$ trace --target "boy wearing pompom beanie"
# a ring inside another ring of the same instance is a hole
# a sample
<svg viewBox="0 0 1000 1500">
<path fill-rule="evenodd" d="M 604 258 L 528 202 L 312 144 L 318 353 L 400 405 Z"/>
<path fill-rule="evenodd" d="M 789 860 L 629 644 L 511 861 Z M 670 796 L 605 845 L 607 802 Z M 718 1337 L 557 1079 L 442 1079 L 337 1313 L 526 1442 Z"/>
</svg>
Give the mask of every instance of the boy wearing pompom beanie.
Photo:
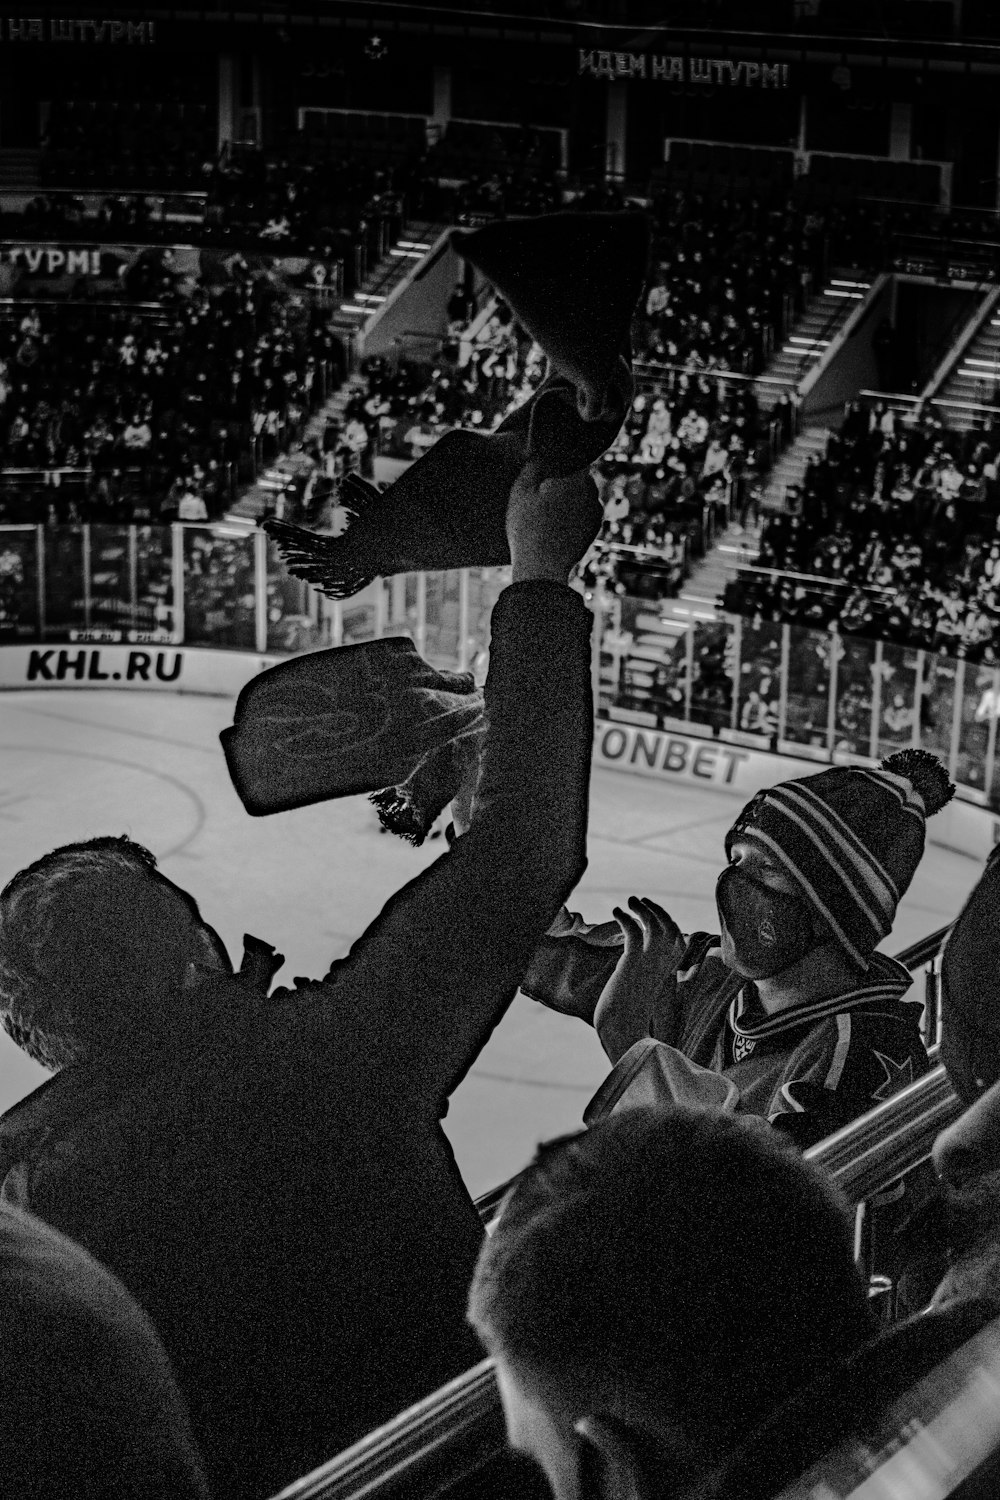
<svg viewBox="0 0 1000 1500">
<path fill-rule="evenodd" d="M 716 884 L 721 933 L 682 935 L 665 911 L 649 899 L 631 898 L 629 914 L 616 908 L 616 922 L 592 926 L 564 909 L 536 952 L 521 990 L 545 1005 L 592 1021 L 615 1068 L 587 1110 L 588 1123 L 614 1109 L 660 1097 L 683 1097 L 759 1115 L 790 1134 L 803 1147 L 823 1138 L 928 1070 L 919 1028 L 920 1006 L 903 1000 L 911 975 L 900 963 L 874 949 L 890 932 L 898 903 L 908 887 L 923 853 L 926 822 L 955 792 L 938 760 L 926 751 L 912 750 L 892 755 L 877 768 L 836 767 L 762 791 L 744 808 L 726 837 L 727 864 Z"/>
</svg>

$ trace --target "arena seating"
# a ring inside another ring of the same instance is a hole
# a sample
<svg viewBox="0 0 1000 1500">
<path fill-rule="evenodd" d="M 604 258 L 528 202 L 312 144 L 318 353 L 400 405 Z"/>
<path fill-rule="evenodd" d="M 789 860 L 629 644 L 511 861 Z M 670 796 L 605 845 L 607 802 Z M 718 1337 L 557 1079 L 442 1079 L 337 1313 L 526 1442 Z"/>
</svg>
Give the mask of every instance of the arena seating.
<svg viewBox="0 0 1000 1500">
<path fill-rule="evenodd" d="M 726 592 L 725 608 L 745 616 L 825 628 L 835 621 L 840 630 L 993 664 L 1000 661 L 1000 484 L 1000 432 L 990 427 L 950 433 L 936 414 L 902 422 L 881 402 L 868 410 L 854 403 L 839 434 L 832 436 L 826 457 L 808 468 L 801 496 L 792 495 L 792 514 L 774 517 L 765 524 L 756 568 L 767 571 L 743 572 Z"/>
<path fill-rule="evenodd" d="M 788 147 L 752 146 L 677 138 L 667 141 L 668 160 L 654 173 L 657 184 L 705 195 L 710 198 L 789 197 L 802 208 L 823 207 L 833 204 L 853 205 L 859 199 L 938 206 L 943 200 L 943 164 L 935 161 L 895 161 L 869 156 L 812 151 L 805 154 L 798 171 L 795 153 Z"/>
<path fill-rule="evenodd" d="M 374 113 L 334 108 L 307 108 L 302 111 L 302 128 L 296 139 L 285 136 L 280 145 L 287 155 L 295 152 L 308 159 L 338 156 L 359 165 L 374 162 L 383 167 L 421 159 L 427 151 L 427 124 L 425 116 L 404 114 Z"/>
<path fill-rule="evenodd" d="M 484 171 L 509 172 L 529 166 L 543 173 L 557 173 L 563 166 L 563 131 L 552 128 L 529 126 L 524 127 L 487 121 L 452 119 L 428 155 L 428 167 L 431 172 L 444 178 L 459 178 Z"/>
<path fill-rule="evenodd" d="M 266 460 L 287 444 L 333 381 L 336 353 L 330 331 L 308 311 L 294 319 L 268 280 L 248 277 L 240 284 L 203 286 L 175 307 L 135 310 L 66 304 L 42 305 L 0 324 L 0 366 L 4 400 L 0 404 L 0 459 L 4 467 L 0 516 L 8 522 L 196 518 L 220 512 L 232 499 L 236 480 L 252 478 L 255 454 Z"/>
<path fill-rule="evenodd" d="M 214 112 L 206 102 L 82 97 L 58 98 L 52 101 L 41 165 L 43 184 L 62 187 L 135 190 L 142 189 L 196 188 L 201 186 L 204 167 L 216 154 Z"/>
</svg>

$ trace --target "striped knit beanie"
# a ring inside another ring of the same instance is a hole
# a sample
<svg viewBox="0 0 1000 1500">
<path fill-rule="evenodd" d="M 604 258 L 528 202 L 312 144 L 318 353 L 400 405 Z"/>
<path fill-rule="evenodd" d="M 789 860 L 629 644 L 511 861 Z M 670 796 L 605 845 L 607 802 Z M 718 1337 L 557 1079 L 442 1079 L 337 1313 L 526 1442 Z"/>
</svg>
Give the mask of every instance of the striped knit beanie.
<svg viewBox="0 0 1000 1500">
<path fill-rule="evenodd" d="M 870 955 L 891 930 L 899 900 L 906 891 L 923 854 L 926 818 L 941 809 L 955 793 L 942 764 L 926 750 L 906 750 L 887 757 L 878 768 L 837 767 L 762 791 L 747 804 L 726 837 L 726 854 L 738 839 L 759 847 L 790 875 L 810 908 L 822 919 L 845 952 L 863 971 L 868 969 Z"/>
</svg>

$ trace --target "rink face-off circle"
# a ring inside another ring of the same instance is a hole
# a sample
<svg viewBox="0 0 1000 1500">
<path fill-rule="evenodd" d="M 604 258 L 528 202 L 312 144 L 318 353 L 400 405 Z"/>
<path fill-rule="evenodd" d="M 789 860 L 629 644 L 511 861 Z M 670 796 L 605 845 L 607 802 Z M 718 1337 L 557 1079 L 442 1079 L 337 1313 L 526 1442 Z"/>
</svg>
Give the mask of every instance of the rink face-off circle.
<svg viewBox="0 0 1000 1500">
<path fill-rule="evenodd" d="M 10 691 L 0 695 L 0 883 L 58 844 L 103 834 L 125 833 L 153 850 L 165 875 L 190 890 L 237 960 L 245 931 L 272 942 L 287 958 L 278 982 L 321 975 L 333 959 L 343 955 L 394 891 L 441 855 L 441 841 L 427 842 L 420 851 L 379 831 L 374 811 L 362 796 L 266 818 L 249 818 L 230 784 L 217 735 L 232 721 L 233 698 L 95 688 L 91 690 Z M 649 895 L 664 905 L 684 931 L 715 927 L 714 882 L 723 862 L 723 839 L 741 804 L 720 785 L 649 779 L 600 765 L 592 776 L 587 873 L 570 903 L 590 921 L 603 921 L 632 894 Z M 610 1067 L 590 1027 L 519 997 L 451 1102 L 446 1128 L 467 1183 L 478 1195 L 525 1165 L 539 1141 L 580 1127 L 584 1107 Z M 929 846 L 885 947 L 895 952 L 955 917 L 982 866 L 977 859 Z M 0 1034 L 0 1109 L 6 1109 L 48 1075 Z"/>
</svg>

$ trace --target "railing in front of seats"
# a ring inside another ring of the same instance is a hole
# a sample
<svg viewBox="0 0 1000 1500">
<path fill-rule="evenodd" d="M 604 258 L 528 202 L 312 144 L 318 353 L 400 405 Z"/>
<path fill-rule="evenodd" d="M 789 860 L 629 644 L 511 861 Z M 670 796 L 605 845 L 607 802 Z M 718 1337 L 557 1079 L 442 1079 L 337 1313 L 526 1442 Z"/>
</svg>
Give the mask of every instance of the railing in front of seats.
<svg viewBox="0 0 1000 1500">
<path fill-rule="evenodd" d="M 500 1403 L 491 1360 L 485 1360 L 284 1490 L 273 1500 L 390 1500 L 413 1495 L 417 1483 L 422 1497 L 436 1495 L 493 1460 L 505 1448 Z M 859 1207 L 927 1159 L 935 1138 L 962 1110 L 942 1065 L 932 1071 L 804 1154 L 807 1159 L 828 1173 L 850 1202 Z M 935 962 L 949 928 L 937 930 L 896 956 L 912 971 L 925 964 L 927 1031 L 933 1039 L 937 1031 Z M 481 1218 L 488 1229 L 515 1178 L 475 1201 Z M 938 1050 L 935 1042 L 930 1049 L 934 1061 Z"/>
<path fill-rule="evenodd" d="M 382 1498 L 403 1486 L 409 1487 L 441 1460 L 446 1450 L 449 1475 L 458 1478 L 480 1466 L 504 1447 L 504 1430 L 492 1359 L 485 1359 L 308 1475 L 282 1490 L 275 1500 L 357 1500 L 377 1492 Z"/>
</svg>

